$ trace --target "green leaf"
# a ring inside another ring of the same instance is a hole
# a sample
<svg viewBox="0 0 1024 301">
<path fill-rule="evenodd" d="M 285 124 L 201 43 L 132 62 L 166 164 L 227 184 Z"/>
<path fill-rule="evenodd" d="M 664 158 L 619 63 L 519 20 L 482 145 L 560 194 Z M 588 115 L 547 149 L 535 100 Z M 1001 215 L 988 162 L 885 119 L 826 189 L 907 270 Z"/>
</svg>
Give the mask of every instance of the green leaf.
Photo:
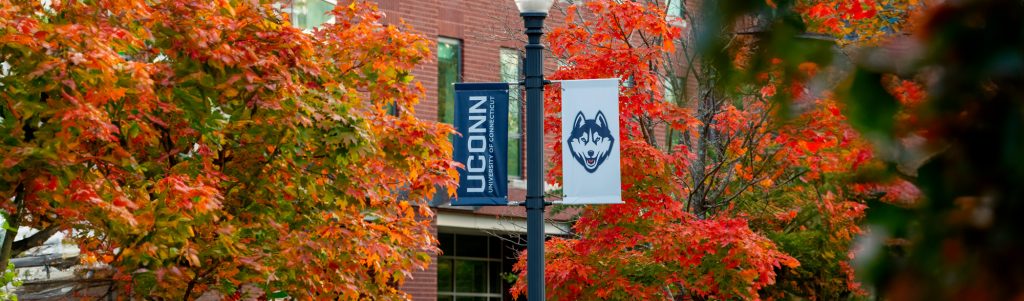
<svg viewBox="0 0 1024 301">
<path fill-rule="evenodd" d="M 11 227 L 7 221 L 5 220 L 8 219 L 9 217 L 6 213 L 4 214 L 3 214 L 5 221 L 3 222 L 2 226 L 4 230 L 17 232 L 18 230 L 18 229 Z"/>
</svg>

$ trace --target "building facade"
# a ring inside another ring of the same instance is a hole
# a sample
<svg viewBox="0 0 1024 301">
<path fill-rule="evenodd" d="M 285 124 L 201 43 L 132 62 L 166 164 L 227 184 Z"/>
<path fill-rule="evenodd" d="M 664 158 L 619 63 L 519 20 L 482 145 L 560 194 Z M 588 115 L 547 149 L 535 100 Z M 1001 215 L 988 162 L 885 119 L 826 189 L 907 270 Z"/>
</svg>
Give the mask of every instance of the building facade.
<svg viewBox="0 0 1024 301">
<path fill-rule="evenodd" d="M 522 20 L 513 0 L 490 1 L 478 0 L 437 1 L 376 0 L 380 10 L 386 14 L 385 22 L 396 24 L 403 22 L 415 32 L 434 42 L 434 58 L 419 65 L 413 72 L 415 79 L 421 82 L 427 92 L 415 109 L 418 118 L 452 123 L 454 107 L 454 82 L 518 82 L 521 76 L 524 40 Z M 519 252 L 525 245 L 525 210 L 521 207 L 449 207 L 444 196 L 438 196 L 431 203 L 436 212 L 433 222 L 442 253 L 436 256 L 428 269 L 414 272 L 402 288 L 415 300 L 486 301 L 512 300 L 508 292 L 514 277 L 512 266 Z M 508 176 L 510 201 L 525 200 L 525 144 L 524 103 L 518 85 L 512 85 L 509 110 Z M 292 24 L 308 29 L 331 20 L 327 14 L 337 2 L 333 0 L 292 0 Z M 545 230 L 550 235 L 568 234 L 568 223 L 550 222 Z M 557 6 L 552 11 L 546 23 L 548 27 L 558 24 L 563 18 Z M 549 74 L 556 65 L 554 59 L 546 58 L 546 68 Z M 551 221 L 566 220 L 564 216 L 550 216 Z M 568 3 L 557 3 L 563 7 Z"/>
</svg>

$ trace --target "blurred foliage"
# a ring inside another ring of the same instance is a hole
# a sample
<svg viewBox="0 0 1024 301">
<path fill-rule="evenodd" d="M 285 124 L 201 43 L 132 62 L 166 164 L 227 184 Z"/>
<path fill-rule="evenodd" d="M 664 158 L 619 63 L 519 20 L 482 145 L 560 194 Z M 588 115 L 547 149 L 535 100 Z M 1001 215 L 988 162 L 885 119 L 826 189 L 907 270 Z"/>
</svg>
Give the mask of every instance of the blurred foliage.
<svg viewBox="0 0 1024 301">
<path fill-rule="evenodd" d="M 926 140 L 920 148 L 932 155 L 917 169 L 915 183 L 924 193 L 926 201 L 910 210 L 876 207 L 869 212 L 868 221 L 872 229 L 861 251 L 864 256 L 857 259 L 864 277 L 875 285 L 879 295 L 894 300 L 1010 300 L 1024 296 L 1024 243 L 1024 219 L 1019 218 L 1024 212 L 1024 100 L 1024 3 L 1017 1 L 948 1 L 931 9 L 912 38 L 921 51 L 910 57 L 909 69 L 902 74 L 925 79 L 928 96 L 912 115 L 915 119 L 913 131 Z M 871 108 L 888 105 L 882 86 L 870 84 L 855 86 L 846 96 L 851 107 Z M 861 120 L 858 124 L 867 131 L 894 134 L 880 145 L 899 145 L 900 131 L 892 128 L 890 115 L 877 115 L 882 121 Z M 864 63 L 857 70 L 858 77 L 878 78 L 880 74 L 897 72 L 894 67 L 906 63 L 894 60 L 885 64 Z"/>
<path fill-rule="evenodd" d="M 704 3 L 722 12 L 716 17 L 723 24 L 756 15 L 766 17 L 768 27 L 753 61 L 760 62 L 789 55 L 782 63 L 795 66 L 803 61 L 820 61 L 814 50 L 798 43 L 802 27 L 777 10 L 807 9 L 806 30 L 834 29 L 835 43 L 856 65 L 836 95 L 845 101 L 844 113 L 855 128 L 875 143 L 876 153 L 887 164 L 856 176 L 879 183 L 907 180 L 914 184 L 892 184 L 891 189 L 869 197 L 866 229 L 855 249 L 854 267 L 877 297 L 893 300 L 1009 300 L 1024 297 L 1024 241 L 1024 221 L 1020 217 L 1024 208 L 1024 98 L 1024 2 L 989 0 L 929 2 L 921 1 L 839 1 L 865 5 L 847 12 L 878 15 L 882 23 L 835 22 L 825 16 L 847 7 L 779 1 L 762 5 L 757 1 L 712 1 Z M 760 63 L 747 70 L 732 69 L 716 50 L 728 43 L 727 38 L 707 30 L 700 38 L 706 55 L 732 83 L 743 82 L 763 71 Z M 801 236 L 772 237 L 788 253 L 787 245 L 807 243 Z M 910 202 L 893 202 L 907 191 L 918 189 L 924 194 L 922 199 Z M 789 253 L 800 260 L 803 266 L 815 264 L 804 255 Z M 864 35 L 864 28 L 878 31 L 873 35 Z M 792 99 L 778 98 L 787 104 Z"/>
</svg>

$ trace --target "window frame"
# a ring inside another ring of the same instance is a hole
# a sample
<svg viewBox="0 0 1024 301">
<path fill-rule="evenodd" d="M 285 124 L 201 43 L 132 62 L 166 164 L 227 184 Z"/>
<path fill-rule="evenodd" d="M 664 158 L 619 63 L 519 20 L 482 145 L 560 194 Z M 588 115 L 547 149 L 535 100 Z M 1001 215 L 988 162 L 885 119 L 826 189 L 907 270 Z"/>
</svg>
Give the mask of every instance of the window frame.
<svg viewBox="0 0 1024 301">
<path fill-rule="evenodd" d="M 455 38 L 440 36 L 437 39 L 436 55 L 438 70 L 437 82 L 438 88 L 436 97 L 437 99 L 437 122 L 452 124 L 454 121 L 454 116 L 449 116 L 450 120 L 445 120 L 445 113 L 450 111 L 454 115 L 454 105 L 455 101 L 454 92 L 454 83 L 462 82 L 464 78 L 464 49 L 462 40 Z M 451 83 L 442 83 L 440 72 L 440 44 L 454 45 L 457 50 L 456 64 L 457 68 L 455 81 Z M 451 97 L 448 103 L 442 100 L 440 92 L 442 88 L 449 90 Z"/>
<path fill-rule="evenodd" d="M 437 262 L 447 261 L 451 261 L 451 273 L 450 277 L 451 291 L 443 291 L 438 287 L 437 290 L 437 296 L 439 300 L 443 297 L 446 299 L 458 300 L 459 297 L 481 297 L 491 300 L 497 299 L 501 300 L 505 300 L 505 295 L 500 278 L 498 283 L 492 283 L 493 277 L 492 273 L 501 273 L 502 268 L 504 261 L 500 252 L 498 252 L 498 258 L 492 257 L 495 253 L 490 249 L 494 246 L 490 240 L 501 239 L 490 235 L 483 235 L 456 233 L 440 233 L 437 235 L 451 235 L 451 249 L 453 253 L 457 252 L 459 237 L 472 237 L 476 239 L 483 239 L 487 248 L 484 252 L 487 257 L 460 256 L 457 254 L 448 255 L 444 254 L 437 256 Z M 486 286 L 483 293 L 477 292 L 459 292 L 456 280 L 456 266 L 458 261 L 465 261 L 484 262 L 487 268 L 486 282 Z M 491 270 L 497 262 L 498 271 Z M 438 286 L 441 286 L 440 275 L 438 274 Z M 498 286 L 495 291 L 494 285 Z"/>
</svg>

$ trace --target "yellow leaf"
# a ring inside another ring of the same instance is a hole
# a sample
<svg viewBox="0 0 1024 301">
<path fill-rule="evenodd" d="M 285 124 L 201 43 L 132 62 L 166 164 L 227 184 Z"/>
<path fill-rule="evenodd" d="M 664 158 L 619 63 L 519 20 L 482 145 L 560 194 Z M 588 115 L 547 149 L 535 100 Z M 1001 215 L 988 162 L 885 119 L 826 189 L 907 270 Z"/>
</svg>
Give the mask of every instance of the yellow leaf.
<svg viewBox="0 0 1024 301">
<path fill-rule="evenodd" d="M 754 281 L 757 277 L 759 273 L 755 270 L 751 269 L 746 269 L 748 270 L 744 270 L 740 271 L 739 276 L 740 274 L 741 278 L 745 280 L 745 282 L 750 282 Z"/>
</svg>

